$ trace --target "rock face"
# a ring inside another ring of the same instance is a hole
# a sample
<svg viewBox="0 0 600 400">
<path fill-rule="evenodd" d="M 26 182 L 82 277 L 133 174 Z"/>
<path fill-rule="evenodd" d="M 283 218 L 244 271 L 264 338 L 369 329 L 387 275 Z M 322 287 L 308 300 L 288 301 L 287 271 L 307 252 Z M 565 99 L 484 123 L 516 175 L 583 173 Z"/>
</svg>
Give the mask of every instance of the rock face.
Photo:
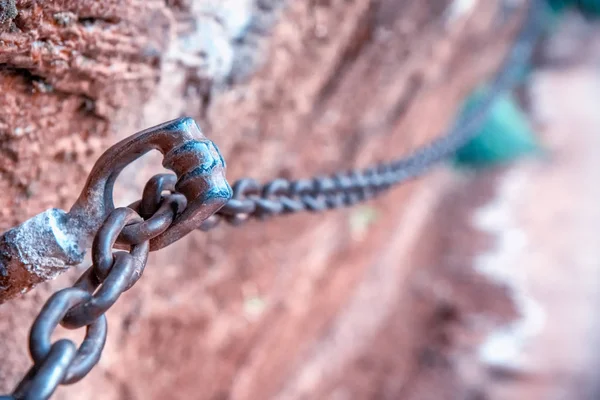
<svg viewBox="0 0 600 400">
<path fill-rule="evenodd" d="M 430 140 L 446 128 L 465 94 L 495 71 L 519 23 L 524 4 L 510 10 L 501 2 L 372 0 L 296 2 L 257 0 L 181 0 L 165 1 L 69 0 L 48 2 L 9 0 L 0 2 L 0 194 L 2 201 L 0 228 L 6 229 L 50 207 L 70 208 L 96 158 L 107 146 L 136 131 L 186 114 L 195 118 L 226 157 L 229 178 L 303 177 L 371 163 L 404 154 Z M 317 216 L 305 215 L 194 234 L 151 256 L 144 278 L 109 312 L 109 338 L 101 363 L 82 383 L 58 389 L 57 398 L 115 399 L 154 398 L 248 399 L 361 398 L 467 398 L 476 395 L 451 363 L 449 355 L 463 311 L 488 307 L 500 321 L 513 316 L 512 305 L 502 290 L 464 270 L 460 296 L 455 296 L 448 277 L 432 266 L 431 248 L 440 249 L 430 218 L 451 179 L 443 173 L 406 186 L 365 207 Z M 49 293 L 72 282 L 82 271 L 80 267 L 0 307 L 0 392 L 9 390 L 28 367 L 26 331 Z M 117 202 L 125 204 L 138 198 L 144 182 L 157 171 L 157 157 L 147 157 L 124 172 L 117 184 Z"/>
</svg>

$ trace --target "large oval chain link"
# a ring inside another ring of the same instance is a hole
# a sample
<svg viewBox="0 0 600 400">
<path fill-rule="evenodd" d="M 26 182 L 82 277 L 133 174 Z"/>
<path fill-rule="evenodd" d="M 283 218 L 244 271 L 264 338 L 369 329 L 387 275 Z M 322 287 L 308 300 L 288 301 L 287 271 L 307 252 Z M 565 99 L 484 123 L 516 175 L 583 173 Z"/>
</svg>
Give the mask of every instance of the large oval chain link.
<svg viewBox="0 0 600 400">
<path fill-rule="evenodd" d="M 146 265 L 150 247 L 149 241 L 166 231 L 186 205 L 185 197 L 177 193 L 162 196 L 165 190 L 174 190 L 171 175 L 158 175 L 151 179 L 145 188 L 143 199 L 127 207 L 113 209 L 99 228 L 92 245 L 92 264 L 71 287 L 58 291 L 48 299 L 32 326 L 29 338 L 29 348 L 34 364 L 10 396 L 0 396 L 0 400 L 29 399 L 48 399 L 59 385 L 75 383 L 87 375 L 100 359 L 107 337 L 107 322 L 105 314 L 116 302 L 122 293 L 130 289 L 141 278 Z M 51 343 L 51 337 L 59 324 L 71 330 L 86 327 L 86 334 L 79 348 L 70 340 L 64 338 Z M 113 251 L 116 245 L 128 247 L 128 251 Z M 137 212 L 142 208 L 145 219 Z"/>
</svg>

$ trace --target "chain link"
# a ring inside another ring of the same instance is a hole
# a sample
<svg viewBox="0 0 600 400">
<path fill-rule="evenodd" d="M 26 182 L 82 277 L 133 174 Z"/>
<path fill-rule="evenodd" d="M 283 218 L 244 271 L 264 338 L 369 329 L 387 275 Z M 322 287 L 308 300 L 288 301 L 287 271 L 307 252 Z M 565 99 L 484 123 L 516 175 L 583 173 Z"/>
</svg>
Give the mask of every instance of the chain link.
<svg viewBox="0 0 600 400">
<path fill-rule="evenodd" d="M 125 291 L 129 290 L 140 278 L 146 266 L 151 240 L 167 230 L 180 212 L 184 210 L 187 204 L 185 196 L 177 193 L 162 195 L 164 191 L 174 191 L 176 175 L 163 174 L 153 177 L 147 184 L 141 200 L 126 207 L 113 209 L 97 232 L 92 245 L 92 264 L 71 287 L 58 291 L 48 299 L 32 326 L 29 338 L 29 348 L 34 364 L 10 396 L 0 396 L 0 400 L 37 399 L 48 399 L 59 385 L 75 383 L 87 375 L 99 360 L 107 338 L 107 323 L 105 314 Z M 86 335 L 79 348 L 70 340 L 63 338 L 51 344 L 51 335 L 59 324 L 68 329 L 86 328 Z M 113 251 L 115 246 L 128 247 L 129 251 Z"/>
<path fill-rule="evenodd" d="M 149 241 L 169 228 L 175 217 L 185 206 L 185 197 L 179 194 L 155 197 L 153 189 L 145 192 L 143 199 L 129 207 L 117 208 L 110 213 L 96 234 L 92 246 L 92 264 L 71 287 L 60 290 L 49 298 L 33 323 L 29 337 L 29 348 L 34 364 L 10 396 L 0 396 L 0 400 L 37 399 L 48 399 L 59 385 L 75 383 L 87 375 L 99 360 L 107 338 L 107 322 L 105 314 L 125 291 L 129 290 L 140 278 L 145 268 L 149 252 Z M 79 348 L 70 340 L 62 339 L 52 343 L 50 338 L 59 324 L 68 329 L 86 328 L 86 334 Z M 158 176 L 153 178 L 148 186 L 162 191 L 164 184 L 156 185 L 156 182 L 170 182 L 171 177 Z M 112 251 L 119 240 L 130 245 L 128 251 Z M 138 214 L 139 204 L 145 204 L 145 219 Z"/>
</svg>

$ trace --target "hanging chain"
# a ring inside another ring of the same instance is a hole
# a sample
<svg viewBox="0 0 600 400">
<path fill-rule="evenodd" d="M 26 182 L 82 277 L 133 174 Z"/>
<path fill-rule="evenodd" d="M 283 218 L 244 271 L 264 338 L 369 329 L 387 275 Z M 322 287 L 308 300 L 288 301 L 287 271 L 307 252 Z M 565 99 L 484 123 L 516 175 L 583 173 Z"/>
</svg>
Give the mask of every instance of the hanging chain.
<svg viewBox="0 0 600 400">
<path fill-rule="evenodd" d="M 204 203 L 190 207 L 190 195 L 197 194 L 189 182 L 220 168 L 218 151 L 211 144 L 189 141 L 182 144 L 172 143 L 170 138 L 162 138 L 168 145 L 158 141 L 150 134 L 142 132 L 139 137 L 156 147 L 164 145 L 166 157 L 182 177 L 179 182 L 176 175 L 166 174 L 156 175 L 145 186 L 142 199 L 128 207 L 112 209 L 103 216 L 103 222 L 96 232 L 92 245 L 92 265 L 71 287 L 58 291 L 48 299 L 32 326 L 29 338 L 29 350 L 34 363 L 12 394 L 7 396 L 0 396 L 0 400 L 48 399 L 59 385 L 75 383 L 87 375 L 99 360 L 107 338 L 107 323 L 105 314 L 124 292 L 130 289 L 140 278 L 144 270 L 150 249 L 162 248 L 185 234 L 191 224 L 181 218 L 182 214 L 191 220 L 206 212 L 199 229 L 210 230 L 223 220 L 233 225 L 238 225 L 250 219 L 263 219 L 267 217 L 304 211 L 317 212 L 351 205 L 371 199 L 390 188 L 422 174 L 434 165 L 452 154 L 472 137 L 486 116 L 498 94 L 511 87 L 529 58 L 541 26 L 540 0 L 534 0 L 523 28 L 496 78 L 475 111 L 460 119 L 449 134 L 418 150 L 408 157 L 362 170 L 355 170 L 330 176 L 294 181 L 277 179 L 262 185 L 252 179 L 242 179 L 233 184 L 233 195 L 220 209 L 210 212 L 211 202 L 226 197 L 221 186 L 220 197 L 206 197 Z M 61 339 L 52 343 L 50 337 L 59 324 L 68 329 L 86 328 L 86 334 L 79 348 L 69 339 Z M 115 171 L 99 171 L 107 177 L 106 182 L 98 180 L 112 191 L 112 183 L 127 160 L 119 162 Z M 211 159 L 210 165 L 192 168 L 190 162 Z M 114 246 L 127 247 L 128 251 L 113 252 Z M 133 152 L 127 143 L 123 148 Z M 208 207 L 210 211 L 202 211 L 201 207 Z M 90 191 L 90 196 L 100 191 Z"/>
<path fill-rule="evenodd" d="M 87 375 L 99 360 L 107 338 L 107 323 L 105 314 L 125 291 L 129 290 L 141 277 L 147 262 L 150 240 L 166 230 L 185 204 L 185 197 L 179 194 L 162 195 L 147 189 L 142 200 L 127 207 L 113 209 L 96 234 L 92 246 L 92 264 L 71 287 L 60 290 L 50 297 L 33 323 L 29 338 L 29 350 L 34 364 L 10 396 L 0 396 L 0 400 L 29 399 L 48 399 L 60 384 L 68 385 L 77 382 Z M 86 328 L 85 338 L 79 348 L 69 339 L 61 339 L 51 344 L 50 337 L 59 324 L 68 329 Z M 112 252 L 117 241 L 134 243 L 128 251 Z M 146 209 L 145 219 L 140 216 L 141 209 Z M 160 182 L 160 177 L 152 178 L 151 182 Z"/>
</svg>

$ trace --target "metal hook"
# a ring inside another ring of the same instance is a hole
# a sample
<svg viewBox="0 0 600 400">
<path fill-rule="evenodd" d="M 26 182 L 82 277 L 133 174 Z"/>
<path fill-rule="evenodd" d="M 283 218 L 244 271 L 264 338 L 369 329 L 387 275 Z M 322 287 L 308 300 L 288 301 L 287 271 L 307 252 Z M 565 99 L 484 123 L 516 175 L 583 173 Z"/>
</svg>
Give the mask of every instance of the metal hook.
<svg viewBox="0 0 600 400">
<path fill-rule="evenodd" d="M 178 178 L 175 188 L 176 192 L 183 194 L 187 200 L 187 207 L 164 233 L 151 240 L 150 246 L 151 250 L 157 250 L 166 246 L 179 239 L 191 231 L 199 227 L 202 222 L 221 208 L 231 197 L 232 191 L 225 177 L 225 163 L 214 143 L 205 138 L 194 120 L 186 117 L 167 122 L 140 132 L 123 140 L 110 148 L 98 159 L 89 176 L 87 182 L 78 199 L 69 212 L 73 217 L 84 215 L 84 219 L 91 225 L 91 229 L 94 233 L 114 208 L 113 199 L 114 182 L 122 170 L 129 164 L 151 150 L 158 150 L 164 155 L 163 166 L 175 172 Z"/>
<path fill-rule="evenodd" d="M 172 243 L 200 226 L 202 222 L 219 210 L 231 197 L 232 191 L 225 177 L 225 163 L 217 148 L 210 140 L 206 139 L 193 119 L 186 117 L 167 122 L 140 132 L 129 137 L 111 147 L 97 160 L 79 197 L 68 213 L 58 209 L 50 209 L 28 220 L 0 236 L 0 303 L 20 292 L 26 291 L 38 283 L 52 278 L 69 267 L 82 262 L 86 249 L 90 247 L 93 236 L 106 218 L 114 210 L 113 189 L 117 177 L 126 166 L 151 150 L 159 150 L 163 155 L 163 166 L 175 172 L 178 179 L 174 190 L 184 195 L 187 201 L 186 209 L 176 216 L 170 227 L 160 235 L 150 240 L 150 250 L 157 250 Z"/>
</svg>

